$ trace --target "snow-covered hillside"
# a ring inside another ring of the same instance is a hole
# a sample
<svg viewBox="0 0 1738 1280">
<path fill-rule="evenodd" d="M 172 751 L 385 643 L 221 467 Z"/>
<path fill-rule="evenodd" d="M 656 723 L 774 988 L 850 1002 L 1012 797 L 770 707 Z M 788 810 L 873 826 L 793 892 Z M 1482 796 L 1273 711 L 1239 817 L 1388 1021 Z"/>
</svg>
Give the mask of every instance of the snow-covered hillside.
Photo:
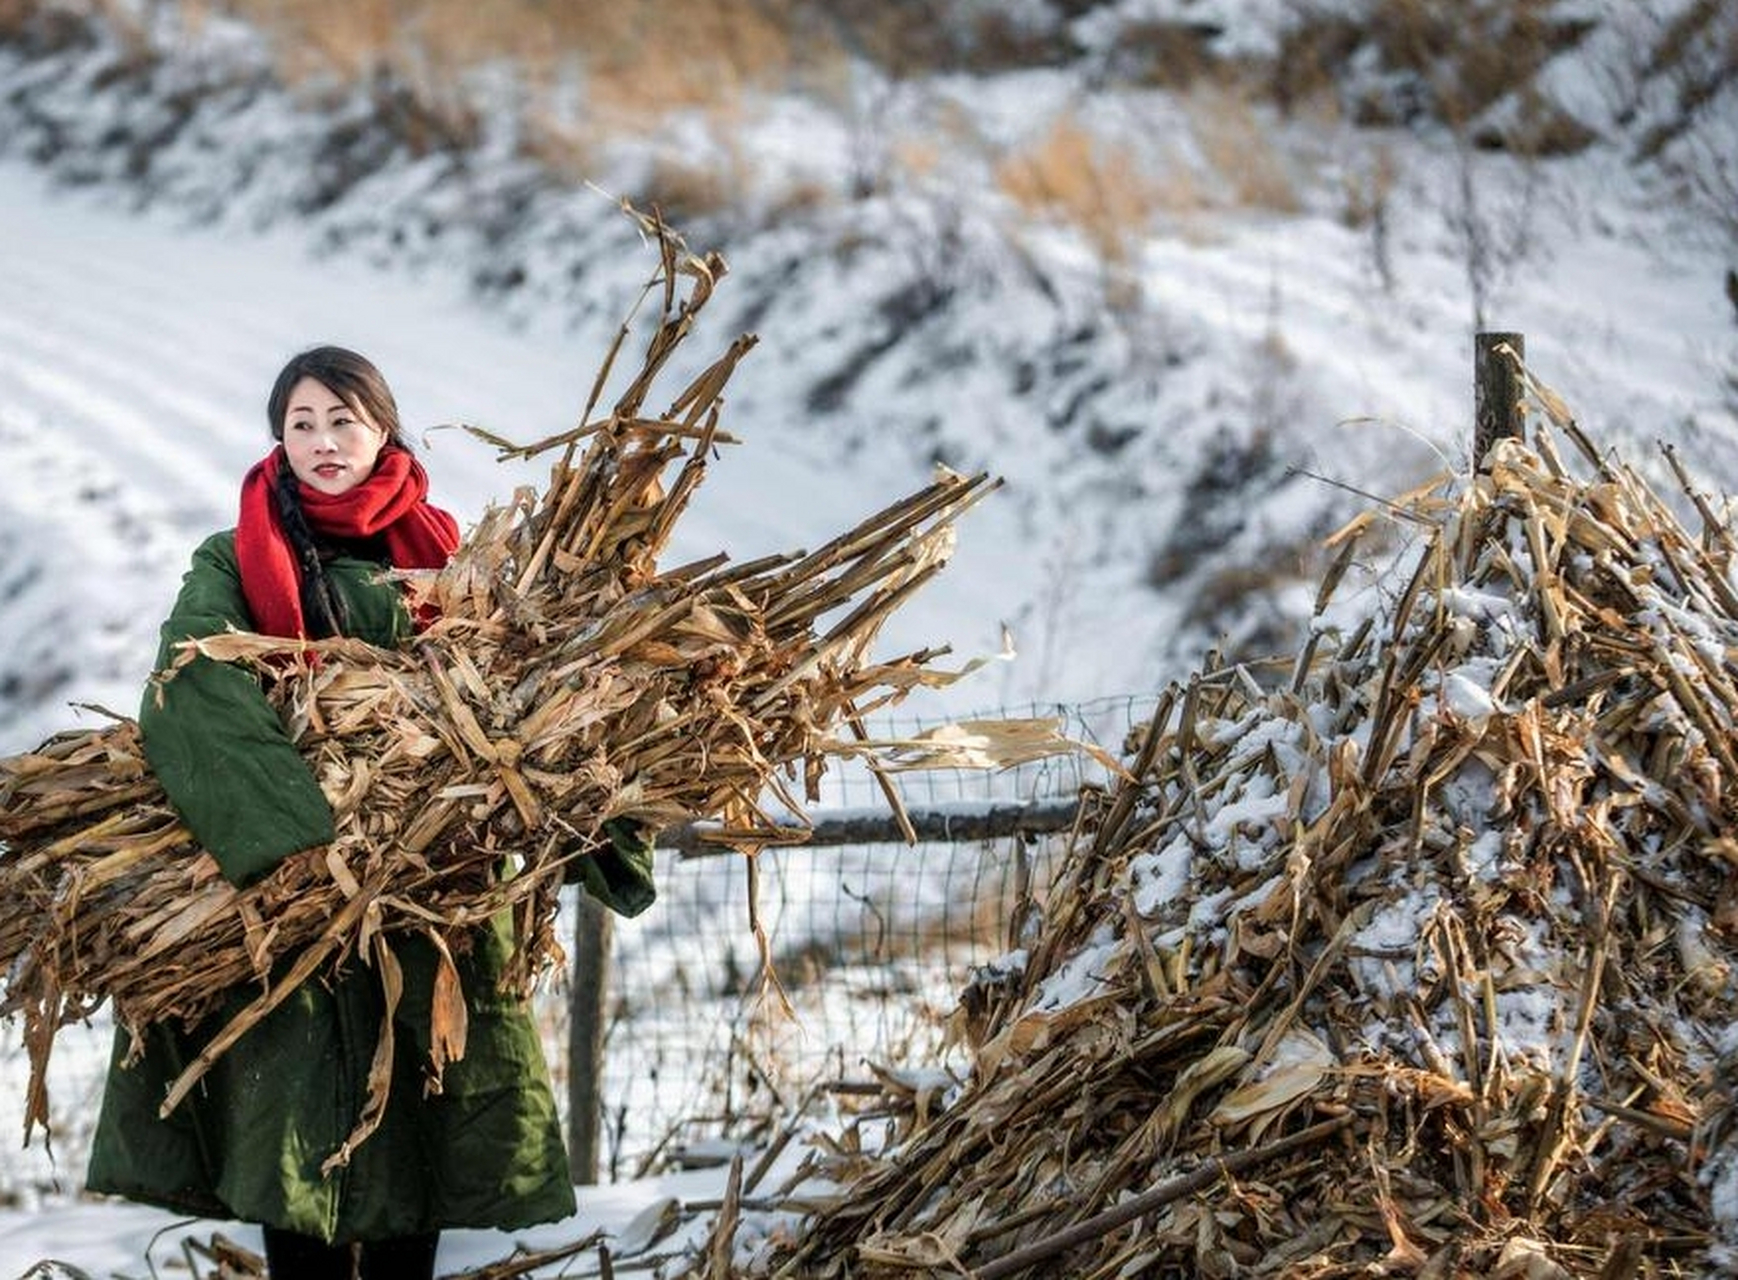
<svg viewBox="0 0 1738 1280">
<path fill-rule="evenodd" d="M 1624 5 L 1581 5 L 1595 27 L 1536 81 L 1606 140 L 1571 158 L 1527 161 L 1462 145 L 1442 129 L 1374 130 L 1248 108 L 1243 163 L 1283 164 L 1295 210 L 1218 202 L 1159 219 L 1111 262 L 1075 229 L 1022 213 L 991 182 L 990 159 L 1066 112 L 1131 135 L 1201 146 L 1200 101 L 1152 89 L 1089 95 L 1080 67 L 878 84 L 876 124 L 887 138 L 923 135 L 951 115 L 971 118 L 978 142 L 949 151 L 923 178 L 801 206 L 709 214 L 686 230 L 732 264 L 705 355 L 746 329 L 762 339 L 733 382 L 726 424 L 749 442 L 718 465 L 687 535 L 692 548 L 745 554 L 797 547 L 919 484 L 932 461 L 1005 475 L 1008 487 L 963 525 L 960 560 L 889 643 L 950 641 L 962 657 L 995 650 L 1008 623 L 1021 656 L 953 693 L 955 707 L 1158 688 L 1216 642 L 1247 656 L 1280 647 L 1307 605 L 1316 540 L 1367 500 L 1466 459 L 1475 302 L 1486 327 L 1524 331 L 1533 368 L 1567 395 L 1596 437 L 1618 443 L 1673 438 L 1715 487 L 1738 482 L 1734 310 L 1720 289 L 1733 234 L 1696 203 L 1668 198 L 1666 155 L 1683 161 L 1738 135 L 1730 83 L 1692 114 L 1669 148 L 1638 162 L 1635 139 L 1682 107 L 1636 59 L 1643 22 Z M 567 426 L 649 263 L 629 224 L 597 189 L 560 183 L 517 157 L 505 109 L 474 151 L 412 153 L 367 114 L 377 102 L 362 90 L 317 110 L 274 82 L 260 40 L 233 22 L 180 28 L 171 6 L 153 6 L 158 46 L 148 54 L 99 25 L 73 39 L 0 46 L 5 268 L 0 278 L 0 540 L 8 645 L 0 660 L 0 743 L 17 750 L 66 720 L 73 699 L 130 705 L 188 544 L 229 517 L 234 478 L 263 445 L 263 387 L 288 351 L 315 340 L 346 340 L 379 357 L 419 426 L 465 419 L 524 440 Z M 766 101 L 734 141 L 768 190 L 802 180 L 843 193 L 864 145 L 852 122 L 791 97 Z M 468 514 L 532 476 L 503 473 L 478 441 L 450 432 L 429 443 L 437 490 Z M 1245 47 L 1302 11 L 1295 6 L 1183 6 Z M 597 186 L 631 197 L 647 161 L 619 146 Z M 1123 6 L 1098 6 L 1078 41 L 1103 43 Z M 1380 220 L 1350 209 L 1380 164 Z"/>
</svg>

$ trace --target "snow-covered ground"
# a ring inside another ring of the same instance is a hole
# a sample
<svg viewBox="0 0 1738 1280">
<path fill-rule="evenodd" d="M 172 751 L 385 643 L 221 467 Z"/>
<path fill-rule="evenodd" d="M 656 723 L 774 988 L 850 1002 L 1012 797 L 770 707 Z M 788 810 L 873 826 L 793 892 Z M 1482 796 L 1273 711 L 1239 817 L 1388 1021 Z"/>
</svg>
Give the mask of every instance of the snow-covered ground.
<svg viewBox="0 0 1738 1280">
<path fill-rule="evenodd" d="M 258 1254 L 261 1248 L 258 1228 L 242 1223 L 198 1221 L 137 1205 L 63 1199 L 24 1209 L 0 1210 L 0 1276 L 71 1280 L 80 1275 L 99 1280 L 185 1274 L 190 1257 L 198 1259 L 202 1271 L 210 1273 L 210 1256 L 198 1251 L 219 1236 Z M 562 1252 L 596 1238 L 609 1247 L 620 1266 L 679 1254 L 705 1240 L 705 1217 L 670 1215 L 671 1234 L 660 1234 L 654 1227 L 675 1206 L 720 1200 L 728 1170 L 722 1167 L 580 1190 L 581 1210 L 562 1222 L 516 1232 L 450 1231 L 443 1234 L 437 1258 L 437 1274 L 448 1275 L 505 1261 L 517 1252 Z M 596 1243 L 573 1259 L 537 1274 L 597 1275 Z M 58 1263 L 79 1271 L 35 1269 L 42 1263 Z M 790 1172 L 788 1164 L 769 1176 Z"/>
</svg>

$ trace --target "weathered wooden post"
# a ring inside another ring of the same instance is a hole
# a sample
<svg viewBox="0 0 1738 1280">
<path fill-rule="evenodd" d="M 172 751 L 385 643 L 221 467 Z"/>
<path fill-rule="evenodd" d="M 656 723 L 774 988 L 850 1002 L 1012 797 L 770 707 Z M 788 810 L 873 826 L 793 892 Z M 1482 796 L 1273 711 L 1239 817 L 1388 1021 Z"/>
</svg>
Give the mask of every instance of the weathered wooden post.
<svg viewBox="0 0 1738 1280">
<path fill-rule="evenodd" d="M 1525 356 L 1524 337 L 1521 333 L 1481 331 L 1475 334 L 1474 370 L 1475 390 L 1475 433 L 1473 455 L 1475 468 L 1483 465 L 1497 440 L 1505 437 L 1520 438 L 1524 436 L 1524 392 L 1520 372 Z"/>
<path fill-rule="evenodd" d="M 581 891 L 576 904 L 569 1006 L 568 1081 L 568 1151 L 570 1175 L 576 1185 L 597 1185 L 600 1173 L 602 1117 L 601 1089 L 611 960 L 612 920 L 610 911 Z"/>
</svg>

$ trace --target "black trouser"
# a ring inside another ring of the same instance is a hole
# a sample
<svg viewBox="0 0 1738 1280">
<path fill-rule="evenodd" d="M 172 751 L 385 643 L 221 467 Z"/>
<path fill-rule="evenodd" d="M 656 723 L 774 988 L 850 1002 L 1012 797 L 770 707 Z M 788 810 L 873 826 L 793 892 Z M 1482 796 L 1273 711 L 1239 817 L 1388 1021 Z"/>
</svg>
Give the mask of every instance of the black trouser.
<svg viewBox="0 0 1738 1280">
<path fill-rule="evenodd" d="M 360 1244 L 326 1244 L 315 1238 L 268 1227 L 263 1228 L 268 1277 L 275 1280 L 432 1280 L 439 1236 L 435 1233 Z"/>
</svg>

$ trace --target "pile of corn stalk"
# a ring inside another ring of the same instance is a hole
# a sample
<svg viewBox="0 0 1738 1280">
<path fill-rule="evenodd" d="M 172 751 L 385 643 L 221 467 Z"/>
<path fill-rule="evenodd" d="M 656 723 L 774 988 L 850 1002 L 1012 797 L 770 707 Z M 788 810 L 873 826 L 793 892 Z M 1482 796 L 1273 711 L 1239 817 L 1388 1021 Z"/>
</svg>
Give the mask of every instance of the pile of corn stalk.
<svg viewBox="0 0 1738 1280">
<path fill-rule="evenodd" d="M 598 845 L 603 822 L 623 814 L 653 827 L 707 820 L 713 840 L 750 848 L 793 835 L 760 808 L 769 791 L 797 814 L 830 757 L 873 750 L 855 729 L 865 711 L 956 675 L 929 666 L 941 649 L 872 662 L 867 654 L 884 620 L 946 563 L 956 518 L 996 482 L 947 474 L 815 550 L 731 564 L 722 556 L 664 571 L 656 560 L 720 444 L 721 391 L 753 337 L 740 338 L 655 415 L 643 403 L 724 273 L 717 256 L 694 256 L 659 222 L 640 220 L 661 262 L 645 294 L 662 300 L 639 370 L 605 416 L 595 409 L 635 321 L 630 317 L 604 361 L 578 429 L 528 447 L 493 440 L 506 453 L 555 455 L 548 484 L 484 515 L 447 568 L 414 585 L 440 614 L 408 650 L 383 651 L 345 639 L 305 646 L 251 634 L 224 634 L 184 645 L 174 665 L 206 659 L 255 665 L 334 807 L 339 836 L 319 857 L 292 859 L 246 891 L 196 873 L 196 847 L 146 766 L 134 722 L 53 737 L 34 752 L 0 761 L 0 1015 L 23 1015 L 33 1074 L 26 1126 L 46 1121 L 45 1069 L 56 1030 L 110 999 L 117 1022 L 135 1032 L 155 1020 L 197 1021 L 234 985 L 253 983 L 260 994 L 183 1074 L 163 1106 L 169 1112 L 211 1063 L 301 980 L 348 956 L 390 964 L 379 939 L 402 930 L 424 931 L 450 954 L 473 924 L 507 908 L 519 917 L 515 981 L 526 987 L 562 956 L 551 926 L 564 871 Z M 436 998 L 437 1059 L 463 1054 L 464 1009 L 451 963 Z M 1032 750 L 1030 726 L 1011 725 L 1021 751 Z"/>
<path fill-rule="evenodd" d="M 1168 692 L 1130 754 L 1130 774 L 1079 828 L 1033 939 L 973 978 L 958 1019 L 975 1066 L 955 1097 L 888 1076 L 883 1109 L 904 1117 L 890 1142 L 862 1123 L 826 1168 L 841 1188 L 755 1270 L 784 1277 L 1011 1276 L 1561 1277 L 1706 1276 L 1738 1265 L 1738 1030 L 1738 614 L 1731 529 L 1668 449 L 1670 503 L 1629 466 L 1595 452 L 1553 394 L 1527 377 L 1542 418 L 1529 441 L 1505 440 L 1474 476 L 1444 479 L 1343 530 L 1306 646 L 1270 680 L 1212 664 Z M 1352 548 L 1384 516 L 1408 541 L 1372 588 L 1336 601 L 1346 577 L 1364 572 Z"/>
</svg>

